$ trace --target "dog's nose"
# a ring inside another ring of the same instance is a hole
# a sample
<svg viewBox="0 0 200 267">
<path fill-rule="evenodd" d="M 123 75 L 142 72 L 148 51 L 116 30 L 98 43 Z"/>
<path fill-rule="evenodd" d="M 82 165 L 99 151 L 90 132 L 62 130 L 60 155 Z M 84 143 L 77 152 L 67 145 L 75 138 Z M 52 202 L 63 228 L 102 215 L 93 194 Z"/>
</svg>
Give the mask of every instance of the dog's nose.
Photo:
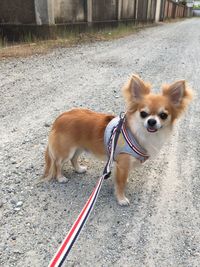
<svg viewBox="0 0 200 267">
<path fill-rule="evenodd" d="M 155 126 L 156 122 L 156 120 L 154 119 L 149 119 L 148 121 L 148 125 L 151 127 Z"/>
</svg>

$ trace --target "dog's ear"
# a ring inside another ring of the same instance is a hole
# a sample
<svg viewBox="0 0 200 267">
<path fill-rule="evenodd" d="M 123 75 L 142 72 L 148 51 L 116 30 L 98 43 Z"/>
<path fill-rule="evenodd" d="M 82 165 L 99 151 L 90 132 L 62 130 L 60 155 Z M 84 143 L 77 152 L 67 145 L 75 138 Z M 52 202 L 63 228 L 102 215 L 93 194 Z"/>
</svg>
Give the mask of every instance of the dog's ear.
<svg viewBox="0 0 200 267">
<path fill-rule="evenodd" d="M 179 106 L 181 102 L 184 97 L 186 89 L 186 84 L 185 80 L 180 80 L 176 82 L 175 82 L 167 87 L 166 86 L 163 90 L 163 95 L 168 96 L 170 100 L 173 105 L 178 106 Z"/>
<path fill-rule="evenodd" d="M 193 93 L 191 89 L 189 88 L 188 87 L 185 80 L 180 80 L 176 82 L 175 82 L 170 85 L 163 85 L 163 89 L 162 92 L 163 96 L 167 97 L 172 105 L 173 111 L 173 116 L 174 118 L 178 118 L 187 107 L 193 98 Z"/>
<path fill-rule="evenodd" d="M 137 103 L 146 95 L 150 93 L 150 85 L 146 83 L 140 78 L 136 75 L 132 75 L 127 84 L 125 84 L 125 85 L 122 90 L 123 90 L 123 94 L 126 101 L 129 107 L 132 106 L 133 103 Z"/>
<path fill-rule="evenodd" d="M 131 79 L 129 81 L 129 89 L 132 96 L 135 100 L 140 100 L 142 99 L 144 95 L 149 94 L 150 91 L 149 86 L 146 85 L 143 80 L 136 75 L 132 75 Z"/>
<path fill-rule="evenodd" d="M 186 81 L 184 80 L 180 80 L 176 82 L 175 82 L 170 85 L 165 85 L 163 88 L 163 95 L 168 97 L 173 105 L 176 107 L 179 107 L 186 99 L 187 101 L 187 102 L 192 100 L 192 95 L 193 95 L 191 90 L 186 86 Z"/>
</svg>

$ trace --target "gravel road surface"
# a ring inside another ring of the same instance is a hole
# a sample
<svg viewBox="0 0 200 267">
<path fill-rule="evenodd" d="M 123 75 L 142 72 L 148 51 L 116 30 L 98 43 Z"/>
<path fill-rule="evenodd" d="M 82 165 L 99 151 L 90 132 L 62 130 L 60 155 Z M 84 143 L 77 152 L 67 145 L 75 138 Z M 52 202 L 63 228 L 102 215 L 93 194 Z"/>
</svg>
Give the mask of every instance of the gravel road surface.
<svg viewBox="0 0 200 267">
<path fill-rule="evenodd" d="M 74 107 L 85 107 L 98 111 L 119 113 L 124 110 L 124 103 L 121 94 L 121 87 L 132 73 L 138 73 L 144 79 L 153 83 L 155 90 L 159 89 L 161 84 L 165 82 L 170 83 L 177 79 L 186 79 L 196 92 L 196 98 L 185 116 L 178 124 L 172 137 L 155 160 L 149 161 L 140 169 L 131 173 L 127 193 L 131 203 L 129 207 L 119 207 L 113 194 L 113 183 L 112 178 L 104 182 L 99 198 L 87 224 L 69 256 L 65 266 L 126 267 L 200 267 L 200 108 L 198 96 L 200 89 L 200 19 L 194 18 L 182 21 L 145 29 L 131 36 L 108 42 L 101 42 L 54 50 L 50 55 L 37 55 L 27 58 L 5 60 L 0 62 L 0 182 L 0 266 L 7 267 L 43 267 L 47 265 L 87 199 L 103 169 L 104 163 L 84 154 L 81 160 L 88 166 L 88 173 L 80 175 L 76 174 L 69 163 L 64 169 L 69 181 L 65 184 L 51 182 L 35 184 L 43 172 L 44 160 L 44 153 L 51 124 L 60 113 Z"/>
</svg>

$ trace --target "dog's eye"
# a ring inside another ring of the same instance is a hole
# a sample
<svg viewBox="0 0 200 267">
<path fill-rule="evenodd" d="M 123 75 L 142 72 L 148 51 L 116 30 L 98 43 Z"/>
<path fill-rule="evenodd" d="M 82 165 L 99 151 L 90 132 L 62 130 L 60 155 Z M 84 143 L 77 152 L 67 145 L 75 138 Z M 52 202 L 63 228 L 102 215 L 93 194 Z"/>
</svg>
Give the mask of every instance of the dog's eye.
<svg viewBox="0 0 200 267">
<path fill-rule="evenodd" d="M 163 112 L 159 114 L 159 115 L 162 120 L 166 120 L 168 116 L 168 114 Z"/>
<path fill-rule="evenodd" d="M 142 112 L 141 110 L 140 115 L 142 118 L 146 118 L 149 114 L 147 112 L 143 111 Z"/>
</svg>

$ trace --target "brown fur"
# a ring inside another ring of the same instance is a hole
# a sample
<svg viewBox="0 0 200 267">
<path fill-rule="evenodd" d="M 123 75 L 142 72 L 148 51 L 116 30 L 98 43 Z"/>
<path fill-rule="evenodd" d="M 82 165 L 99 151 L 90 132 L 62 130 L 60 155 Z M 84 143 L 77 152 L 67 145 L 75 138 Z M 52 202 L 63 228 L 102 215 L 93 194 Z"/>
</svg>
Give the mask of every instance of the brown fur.
<svg viewBox="0 0 200 267">
<path fill-rule="evenodd" d="M 70 159 L 73 165 L 75 164 L 73 159 L 77 150 L 87 150 L 100 157 L 105 156 L 105 151 L 103 137 L 105 129 L 110 120 L 114 119 L 114 116 L 101 113 L 94 112 L 86 109 L 74 109 L 60 115 L 53 124 L 52 129 L 49 136 L 49 142 L 48 146 L 46 150 L 45 157 L 46 166 L 44 176 L 48 179 L 57 178 L 61 174 L 61 170 L 62 166 L 69 155 L 71 150 L 74 148 L 76 149 Z"/>
<path fill-rule="evenodd" d="M 49 137 L 48 145 L 45 154 L 45 160 L 46 164 L 44 174 L 44 178 L 49 179 L 55 178 L 61 182 L 66 180 L 62 175 L 62 167 L 66 160 L 71 160 L 72 164 L 77 172 L 82 172 L 86 170 L 78 164 L 78 157 L 82 150 L 86 150 L 100 157 L 106 157 L 106 153 L 104 145 L 104 132 L 107 125 L 115 116 L 96 112 L 86 109 L 74 109 L 60 115 L 53 124 Z M 184 81 L 180 81 L 179 84 L 175 83 L 171 85 L 164 85 L 162 94 L 155 95 L 150 93 L 150 85 L 144 82 L 137 76 L 133 75 L 127 84 L 124 86 L 123 91 L 124 97 L 127 104 L 127 121 L 136 110 L 140 110 L 147 105 L 152 114 L 157 114 L 160 108 L 163 106 L 172 117 L 172 122 L 181 114 L 191 99 L 192 95 L 190 90 L 186 86 Z M 127 154 L 120 154 L 116 161 L 116 180 L 115 185 L 118 202 L 122 205 L 128 204 L 128 199 L 125 198 L 124 192 L 129 171 L 131 167 L 131 157 Z M 179 105 L 172 104 L 171 93 L 173 88 L 178 86 L 183 86 L 184 94 Z"/>
</svg>

